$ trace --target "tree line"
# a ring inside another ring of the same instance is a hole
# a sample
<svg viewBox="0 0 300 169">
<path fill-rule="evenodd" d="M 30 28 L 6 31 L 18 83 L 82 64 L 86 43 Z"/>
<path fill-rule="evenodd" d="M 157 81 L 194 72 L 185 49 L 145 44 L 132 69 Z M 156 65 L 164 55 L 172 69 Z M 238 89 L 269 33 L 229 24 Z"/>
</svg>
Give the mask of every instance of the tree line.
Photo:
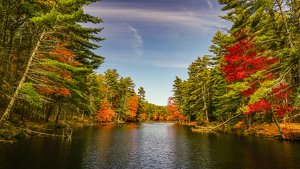
<svg viewBox="0 0 300 169">
<path fill-rule="evenodd" d="M 299 39 L 298 41 L 300 26 L 300 1 L 294 0 L 289 0 L 285 1 L 279 0 L 250 1 L 246 0 L 217 0 L 223 6 L 222 11 L 228 11 L 227 15 L 219 16 L 224 20 L 232 22 L 232 27 L 229 29 L 223 28 L 218 30 L 211 41 L 213 44 L 209 47 L 209 51 L 215 55 L 206 55 L 198 58 L 188 66 L 188 72 L 189 77 L 186 81 L 176 76 L 173 86 L 173 99 L 178 106 L 178 109 L 189 119 L 195 119 L 205 124 L 214 121 L 218 121 L 223 122 L 239 114 L 247 129 L 253 128 L 254 121 L 262 123 L 276 123 L 283 138 L 284 136 L 279 123 L 294 120 L 299 114 L 299 94 L 300 70 Z"/>
<path fill-rule="evenodd" d="M 94 71 L 103 63 L 105 58 L 92 52 L 101 47 L 96 43 L 106 39 L 97 36 L 105 28 L 94 28 L 82 27 L 84 23 L 98 24 L 103 22 L 101 18 L 84 13 L 83 6 L 92 4 L 98 0 L 9 0 L 0 0 L 0 7 L 0 61 L 0 128 L 4 127 L 7 119 L 18 118 L 13 120 L 23 121 L 27 120 L 35 122 L 53 122 L 58 125 L 59 121 L 74 120 L 75 116 L 100 122 L 119 121 L 167 120 L 167 107 L 154 105 L 145 100 L 145 89 L 141 86 L 136 94 L 134 89 L 135 85 L 130 77 L 123 77 L 114 69 L 109 69 L 102 74 L 98 74 Z M 175 119 L 168 116 L 168 120 Z M 175 112 L 169 110 L 169 114 Z"/>
<path fill-rule="evenodd" d="M 90 101 L 94 99 L 95 110 L 98 110 L 96 117 L 99 122 L 105 122 L 114 121 L 118 122 L 131 121 L 137 122 L 150 121 L 177 121 L 179 120 L 184 121 L 185 119 L 177 109 L 176 111 L 177 106 L 173 100 L 169 98 L 167 106 L 158 106 L 154 104 L 148 102 L 145 97 L 145 91 L 143 87 L 139 87 L 137 94 L 134 89 L 135 85 L 130 77 L 123 77 L 118 73 L 116 69 L 108 69 L 102 74 L 95 75 L 95 73 L 91 78 L 94 84 L 92 97 L 90 97 Z"/>
</svg>

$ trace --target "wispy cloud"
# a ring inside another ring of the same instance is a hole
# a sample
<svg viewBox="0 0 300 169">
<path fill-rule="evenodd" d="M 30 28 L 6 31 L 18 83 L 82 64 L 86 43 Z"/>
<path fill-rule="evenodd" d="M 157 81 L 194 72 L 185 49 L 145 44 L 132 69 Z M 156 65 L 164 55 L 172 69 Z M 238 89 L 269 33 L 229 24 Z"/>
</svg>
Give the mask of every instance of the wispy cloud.
<svg viewBox="0 0 300 169">
<path fill-rule="evenodd" d="M 143 45 L 143 41 L 141 37 L 138 33 L 137 29 L 135 29 L 131 26 L 129 24 L 130 29 L 134 32 L 134 36 L 135 40 L 133 44 L 134 50 L 138 57 L 141 57 L 143 54 L 143 52 L 141 48 Z"/>
<path fill-rule="evenodd" d="M 149 6 L 142 3 L 124 3 L 106 2 L 101 5 L 84 6 L 84 11 L 94 16 L 98 16 L 104 20 L 102 36 L 108 39 L 103 42 L 104 56 L 111 59 L 126 62 L 157 66 L 162 67 L 168 67 L 187 68 L 190 63 L 194 59 L 183 59 L 182 56 L 187 55 L 191 57 L 195 56 L 206 47 L 210 44 L 202 44 L 201 41 L 206 38 L 215 30 L 214 26 L 221 27 L 225 27 L 224 23 L 216 16 L 224 14 L 222 11 L 217 10 L 217 6 L 213 8 L 212 0 L 201 1 L 196 8 L 187 8 L 174 10 L 173 8 L 155 6 L 155 8 Z M 202 10 L 199 7 L 207 8 Z M 207 10 L 208 6 L 211 10 Z"/>
<path fill-rule="evenodd" d="M 200 29 L 206 31 L 214 26 L 222 26 L 218 21 L 219 19 L 216 13 L 197 13 L 189 11 L 179 11 L 181 12 L 173 11 L 159 11 L 151 9 L 138 9 L 118 8 L 108 7 L 101 9 L 94 7 L 89 6 L 84 9 L 88 13 L 99 14 L 99 16 L 105 20 L 105 18 L 117 18 L 120 20 L 126 20 L 126 22 L 132 21 L 135 22 L 140 21 L 155 22 L 166 25 L 168 24 L 178 26 L 193 28 Z M 212 5 L 210 2 L 211 8 L 212 10 Z"/>
<path fill-rule="evenodd" d="M 176 37 L 178 40 L 179 36 L 179 35 L 176 30 L 176 27 L 174 27 L 174 35 L 173 33 L 174 37 Z"/>
<path fill-rule="evenodd" d="M 213 6 L 211 2 L 209 1 L 211 0 L 207 0 L 207 2 L 211 10 L 213 9 Z"/>
</svg>

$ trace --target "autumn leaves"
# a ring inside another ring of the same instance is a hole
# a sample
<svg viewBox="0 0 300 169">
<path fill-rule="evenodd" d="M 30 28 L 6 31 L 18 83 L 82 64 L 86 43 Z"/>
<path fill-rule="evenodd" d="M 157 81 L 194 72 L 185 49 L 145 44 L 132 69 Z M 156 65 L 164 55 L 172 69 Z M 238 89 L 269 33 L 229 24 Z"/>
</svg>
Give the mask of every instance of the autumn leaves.
<svg viewBox="0 0 300 169">
<path fill-rule="evenodd" d="M 229 47 L 225 47 L 228 52 L 224 53 L 224 57 L 223 62 L 220 69 L 225 72 L 225 76 L 227 81 L 232 84 L 229 88 L 230 90 L 234 90 L 245 97 L 250 97 L 248 104 L 244 106 L 241 110 L 243 110 L 245 114 L 254 113 L 264 111 L 274 111 L 277 117 L 283 117 L 285 113 L 292 110 L 291 106 L 287 106 L 287 102 L 289 101 L 292 91 L 289 87 L 284 84 L 280 83 L 276 83 L 277 76 L 275 71 L 270 67 L 280 59 L 276 58 L 272 58 L 270 55 L 262 54 L 264 48 L 259 48 L 253 44 L 256 42 L 254 35 L 249 37 L 245 37 Z M 247 31 L 243 30 L 238 34 L 233 35 L 237 38 L 241 38 Z"/>
</svg>

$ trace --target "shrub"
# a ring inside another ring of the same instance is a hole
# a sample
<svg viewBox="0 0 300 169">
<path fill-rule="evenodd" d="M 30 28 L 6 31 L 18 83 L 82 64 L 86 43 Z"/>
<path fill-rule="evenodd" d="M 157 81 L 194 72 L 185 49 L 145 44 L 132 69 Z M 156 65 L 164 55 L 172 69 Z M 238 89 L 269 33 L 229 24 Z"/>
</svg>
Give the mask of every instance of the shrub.
<svg viewBox="0 0 300 169">
<path fill-rule="evenodd" d="M 18 139 L 24 138 L 28 137 L 28 135 L 25 131 L 21 130 L 19 130 L 14 137 Z"/>
</svg>

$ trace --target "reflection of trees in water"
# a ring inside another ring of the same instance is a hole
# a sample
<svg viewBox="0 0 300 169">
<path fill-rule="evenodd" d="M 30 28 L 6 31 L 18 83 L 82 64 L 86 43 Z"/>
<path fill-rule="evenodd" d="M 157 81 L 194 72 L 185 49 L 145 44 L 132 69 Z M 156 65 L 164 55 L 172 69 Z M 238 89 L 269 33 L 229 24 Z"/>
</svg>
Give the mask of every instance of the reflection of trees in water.
<svg viewBox="0 0 300 169">
<path fill-rule="evenodd" d="M 189 127 L 163 123 L 155 124 L 128 124 L 121 126 L 94 126 L 74 128 L 73 136 L 71 142 L 67 138 L 55 137 L 42 138 L 35 137 L 8 145 L 0 144 L 0 167 L 11 168 L 26 168 L 27 165 L 31 168 L 42 168 L 39 166 L 49 166 L 52 168 L 300 168 L 300 158 L 299 154 L 300 146 L 299 142 L 289 142 L 285 141 L 271 140 L 249 136 L 239 136 L 232 134 L 208 133 L 197 133 L 191 132 Z"/>
</svg>

